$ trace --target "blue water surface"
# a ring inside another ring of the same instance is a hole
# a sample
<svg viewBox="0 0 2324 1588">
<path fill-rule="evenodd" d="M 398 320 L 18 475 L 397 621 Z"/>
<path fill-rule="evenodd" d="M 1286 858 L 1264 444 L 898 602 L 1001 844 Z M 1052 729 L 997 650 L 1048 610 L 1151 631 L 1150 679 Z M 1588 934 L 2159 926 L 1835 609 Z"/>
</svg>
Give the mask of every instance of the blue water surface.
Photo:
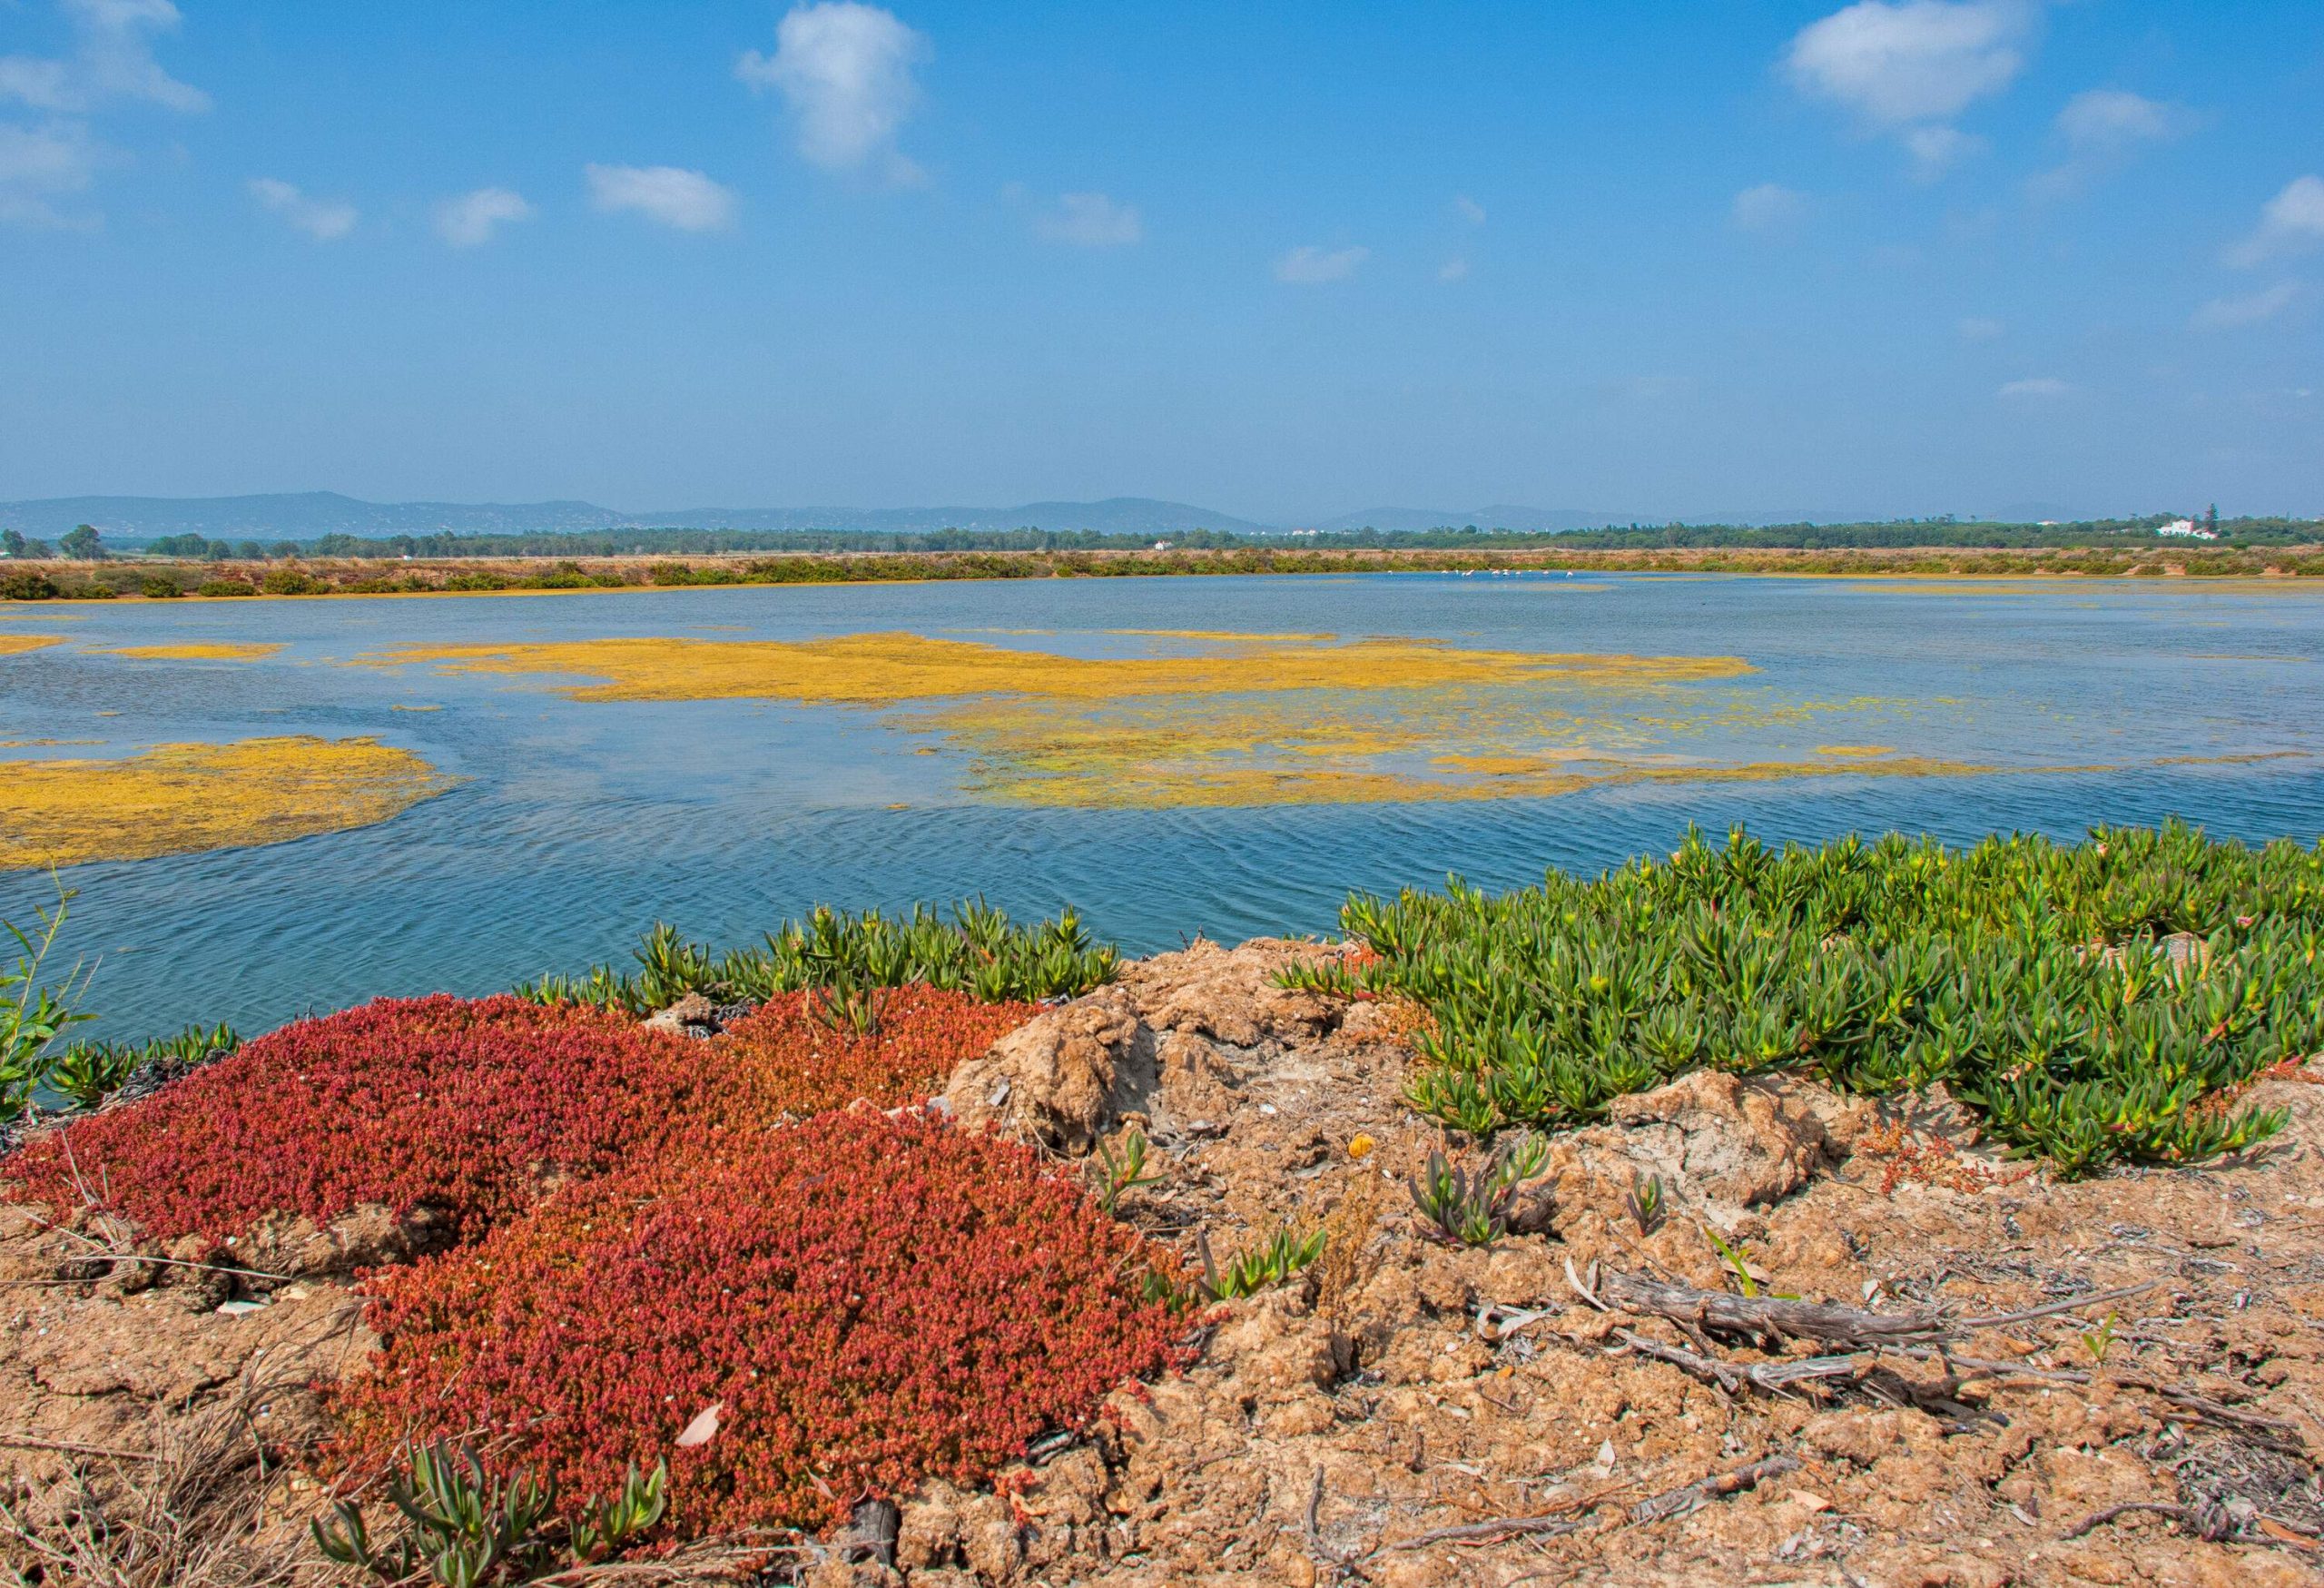
<svg viewBox="0 0 2324 1588">
<path fill-rule="evenodd" d="M 2259 581 L 2001 581 L 1972 585 L 1734 577 L 1395 577 L 1158 578 L 721 588 L 530 597 L 54 605 L 8 608 L 5 632 L 65 634 L 69 644 L 0 659 L 0 738 L 98 740 L 85 749 L 5 749 L 2 755 L 126 754 L 151 743 L 289 734 L 379 735 L 462 780 L 453 791 L 379 825 L 272 846 L 73 868 L 72 952 L 94 961 L 98 1034 L 126 1039 L 221 1019 L 249 1031 L 382 993 L 493 991 L 543 972 L 621 958 L 656 920 L 719 943 L 741 942 L 819 902 L 891 906 L 975 895 L 1029 916 L 1076 904 L 1096 932 L 1137 952 L 1264 932 L 1330 931 L 1346 892 L 1438 884 L 1449 872 L 1493 889 L 1669 849 L 1689 823 L 1805 842 L 1898 828 L 1962 841 L 2012 828 L 2073 837 L 2091 825 L 2187 816 L 2222 836 L 2315 840 L 2324 828 L 2324 715 L 2317 705 L 2324 591 Z M 1975 776 L 1630 784 L 1527 801 L 1085 811 L 991 805 L 970 794 L 964 753 L 899 713 L 748 702 L 574 702 L 546 679 L 345 664 L 393 646 L 663 636 L 718 639 L 907 631 L 1098 655 L 1147 646 L 1121 629 L 1321 632 L 1413 636 L 1502 649 L 1742 656 L 1757 668 L 1736 695 L 1757 709 L 1806 706 L 1798 725 L 1755 727 L 1751 753 L 1805 759 L 1818 744 L 1867 744 L 2004 770 Z M 265 663 L 133 661 L 100 654 L 113 646 L 251 640 L 285 646 Z M 0 873 L 0 913 L 20 920 L 53 889 L 42 873 Z"/>
</svg>

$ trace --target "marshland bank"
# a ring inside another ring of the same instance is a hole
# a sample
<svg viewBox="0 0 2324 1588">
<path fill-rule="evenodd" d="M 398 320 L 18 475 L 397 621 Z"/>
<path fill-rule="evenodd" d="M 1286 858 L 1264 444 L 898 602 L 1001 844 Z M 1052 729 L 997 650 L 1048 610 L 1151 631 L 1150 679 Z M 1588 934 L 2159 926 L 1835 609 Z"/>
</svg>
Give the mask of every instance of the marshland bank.
<svg viewBox="0 0 2324 1588">
<path fill-rule="evenodd" d="M 0 565 L 0 600 L 401 595 L 973 580 L 1392 573 L 1653 572 L 1846 577 L 2306 578 L 2324 574 L 2324 544 L 2210 548 L 2144 543 L 2124 547 L 1772 548 L 1351 549 L 1312 547 L 1032 552 L 872 552 L 546 558 L 372 559 L 304 557 L 268 564 L 180 562 L 162 559 L 85 563 L 53 560 Z"/>
</svg>

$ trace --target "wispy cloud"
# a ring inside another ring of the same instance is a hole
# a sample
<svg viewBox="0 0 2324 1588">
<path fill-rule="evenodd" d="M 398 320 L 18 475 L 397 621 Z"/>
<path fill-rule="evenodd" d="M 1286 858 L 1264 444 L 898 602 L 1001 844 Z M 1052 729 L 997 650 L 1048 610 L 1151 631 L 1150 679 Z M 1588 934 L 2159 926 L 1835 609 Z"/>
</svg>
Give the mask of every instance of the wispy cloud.
<svg viewBox="0 0 2324 1588">
<path fill-rule="evenodd" d="M 1792 40 L 1784 63 L 1791 81 L 1801 93 L 1844 107 L 1866 131 L 1899 134 L 1923 178 L 1937 175 L 1980 145 L 1946 123 L 1974 103 L 2004 90 L 2024 71 L 2039 16 L 2034 0 L 1861 0 L 1802 29 Z"/>
<path fill-rule="evenodd" d="M 34 227 L 86 227 L 99 223 L 95 212 L 59 208 L 61 202 L 89 191 L 100 166 L 126 160 L 94 139 L 86 117 L 112 104 L 139 101 L 189 113 L 209 108 L 209 95 L 164 72 L 152 54 L 152 35 L 175 29 L 181 18 L 171 0 L 60 0 L 59 10 L 73 32 L 73 47 L 64 56 L 0 55 L 0 104 L 15 103 L 40 114 L 34 122 L 0 122 L 0 223 Z"/>
<path fill-rule="evenodd" d="M 2264 206 L 2258 228 L 2227 252 L 2229 262 L 2244 267 L 2257 266 L 2278 257 L 2307 252 L 2324 244 L 2324 178 L 2310 174 L 2293 179 Z"/>
<path fill-rule="evenodd" d="M 1447 260 L 1437 269 L 1436 279 L 1441 283 L 1451 284 L 1466 279 L 1472 270 L 1468 259 L 1457 256 Z"/>
<path fill-rule="evenodd" d="M 735 193 L 700 172 L 667 166 L 640 167 L 589 163 L 584 168 L 593 206 L 602 212 L 633 212 L 672 229 L 697 232 L 721 231 L 732 225 L 737 207 Z"/>
<path fill-rule="evenodd" d="M 1783 230 L 1797 223 L 1806 214 L 1809 204 L 1806 194 L 1776 182 L 1764 182 L 1738 192 L 1731 204 L 1730 218 L 1734 225 L 1746 231 L 1765 232 Z"/>
<path fill-rule="evenodd" d="M 1467 193 L 1455 196 L 1452 202 L 1452 212 L 1461 220 L 1472 226 L 1482 226 L 1488 216 L 1484 207 Z"/>
<path fill-rule="evenodd" d="M 2004 332 L 2006 327 L 1999 320 L 1984 317 L 1965 317 L 1956 322 L 1956 333 L 1965 340 L 1972 341 L 1986 341 L 1999 339 Z"/>
<path fill-rule="evenodd" d="M 1101 192 L 1061 193 L 1055 206 L 1038 214 L 1033 221 L 1035 233 L 1045 240 L 1083 248 L 1109 248 L 1135 244 L 1144 238 L 1142 219 L 1137 207 L 1117 202 Z"/>
<path fill-rule="evenodd" d="M 1279 257 L 1274 263 L 1274 276 L 1279 282 L 1296 285 L 1315 285 L 1336 281 L 1351 278 L 1369 256 L 1369 249 L 1358 245 L 1330 251 L 1308 244 L 1295 248 Z"/>
<path fill-rule="evenodd" d="M 39 127 L 21 127 L 0 123 L 0 223 L 38 228 L 61 228 L 95 224 L 94 216 L 71 216 L 56 208 L 56 201 L 89 189 L 103 154 L 77 123 L 59 123 Z"/>
<path fill-rule="evenodd" d="M 2280 316 L 2298 300 L 2301 289 L 2297 281 L 2285 281 L 2245 296 L 2214 299 L 2200 306 L 2190 321 L 2194 329 L 2213 330 L 2239 329 L 2264 323 Z"/>
<path fill-rule="evenodd" d="M 812 163 L 834 172 L 874 171 L 890 182 L 907 184 L 921 180 L 921 172 L 895 147 L 898 131 L 920 101 L 913 69 L 931 54 L 928 41 L 892 13 L 855 0 L 823 0 L 793 8 L 778 24 L 776 53 L 770 56 L 754 50 L 744 52 L 734 71 L 754 91 L 775 90 L 783 95 L 794 119 L 799 153 Z"/>
<path fill-rule="evenodd" d="M 2064 380 L 2053 377 L 2034 377 L 2009 381 L 1998 388 L 1997 395 L 2004 399 L 2021 400 L 2047 400 L 2059 399 L 2072 394 L 2076 389 Z"/>
<path fill-rule="evenodd" d="M 2174 141 L 2192 129 L 2199 118 L 2184 107 L 2116 89 L 2094 89 L 2077 94 L 2060 111 L 2055 125 L 2069 152 L 2063 163 L 2030 179 L 2027 190 L 2036 198 L 2064 198 L 2127 162 L 2141 149 Z"/>
<path fill-rule="evenodd" d="M 74 53 L 62 58 L 0 55 L 0 97 L 14 98 L 42 111 L 84 113 L 113 101 L 143 101 L 185 113 L 208 110 L 211 101 L 204 92 L 171 76 L 152 55 L 151 35 L 175 30 L 182 18 L 172 0 L 62 0 L 60 9 L 71 25 L 76 40 Z"/>
<path fill-rule="evenodd" d="M 439 202 L 435 211 L 435 229 L 446 243 L 457 248 L 473 248 L 489 242 L 501 225 L 530 220 L 536 212 L 532 205 L 518 193 L 505 188 L 487 187 Z"/>
<path fill-rule="evenodd" d="M 359 220 L 359 211 L 349 202 L 312 198 L 290 182 L 271 177 L 251 179 L 247 188 L 261 206 L 282 217 L 286 223 L 317 242 L 336 242 L 350 234 Z"/>
<path fill-rule="evenodd" d="M 1908 128 L 1902 135 L 1902 143 L 1912 161 L 1911 173 L 1916 182 L 1934 182 L 1956 165 L 1985 151 L 1986 140 L 1945 124 Z"/>
</svg>

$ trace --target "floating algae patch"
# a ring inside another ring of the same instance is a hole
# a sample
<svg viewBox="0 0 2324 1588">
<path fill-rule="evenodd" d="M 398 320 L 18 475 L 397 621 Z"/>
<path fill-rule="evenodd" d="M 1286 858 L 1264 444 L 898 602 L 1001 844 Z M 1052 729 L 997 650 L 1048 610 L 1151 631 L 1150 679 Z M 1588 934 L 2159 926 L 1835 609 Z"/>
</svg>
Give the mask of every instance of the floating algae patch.
<svg viewBox="0 0 2324 1588">
<path fill-rule="evenodd" d="M 111 648 L 94 653 L 106 656 L 146 660 L 222 660 L 254 661 L 267 658 L 284 649 L 283 643 L 195 643 Z"/>
<path fill-rule="evenodd" d="M 1914 757 L 1870 764 L 1773 761 L 1751 735 L 1825 716 L 1910 710 L 1910 703 L 1861 697 L 1832 702 L 1780 698 L 1764 687 L 1737 686 L 1755 670 L 1740 657 L 1578 654 L 1480 649 L 1393 636 L 1104 630 L 1193 654 L 1074 655 L 905 634 L 869 634 L 793 642 L 647 638 L 396 649 L 369 663 L 431 663 L 459 672 L 556 676 L 576 700 L 634 701 L 753 698 L 880 708 L 891 724 L 966 754 L 965 792 L 998 803 L 1057 806 L 1176 807 L 1499 799 L 1549 796 L 1620 782 L 1824 776 L 1846 770 L 1887 775 L 1966 774 L 1990 769 Z M 1682 757 L 1672 747 L 1682 737 L 1697 748 Z"/>
<path fill-rule="evenodd" d="M 1507 652 L 1458 648 L 1421 640 L 1370 638 L 1340 644 L 1276 643 L 1271 636 L 1223 636 L 1219 649 L 1197 656 L 1088 657 L 889 632 L 801 641 L 713 641 L 665 637 L 447 647 L 407 646 L 368 660 L 390 664 L 436 662 L 453 671 L 597 677 L 606 682 L 569 687 L 574 699 L 665 701 L 752 697 L 868 705 L 991 695 L 1096 700 L 1154 695 L 1202 695 L 1317 688 L 1364 690 L 1520 683 L 1542 680 L 1669 681 L 1736 677 L 1754 670 L 1741 658 Z"/>
<path fill-rule="evenodd" d="M 124 758 L 0 761 L 0 869 L 127 859 L 269 843 L 373 824 L 446 790 L 452 783 L 418 756 L 368 737 L 332 740 L 301 735 L 252 739 L 229 744 L 164 744 Z"/>
<path fill-rule="evenodd" d="M 21 654 L 64 643 L 64 636 L 45 635 L 0 635 L 0 656 Z"/>
<path fill-rule="evenodd" d="M 1814 748 L 1817 755 L 1842 759 L 1866 759 L 1890 755 L 1896 753 L 1896 746 L 1877 745 L 1819 745 Z"/>
</svg>

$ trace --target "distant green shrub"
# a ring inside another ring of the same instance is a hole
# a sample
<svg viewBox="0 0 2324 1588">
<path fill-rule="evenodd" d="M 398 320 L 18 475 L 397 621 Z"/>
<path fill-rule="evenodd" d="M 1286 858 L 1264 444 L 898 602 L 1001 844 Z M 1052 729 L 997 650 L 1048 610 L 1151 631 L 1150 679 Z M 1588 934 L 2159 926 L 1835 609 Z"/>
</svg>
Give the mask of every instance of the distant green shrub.
<svg viewBox="0 0 2324 1588">
<path fill-rule="evenodd" d="M 0 576 L 0 599 L 17 601 L 44 600 L 57 598 L 59 593 L 56 586 L 44 575 L 18 569 Z"/>
<path fill-rule="evenodd" d="M 993 1003 L 1078 994 L 1111 979 L 1119 959 L 1113 946 L 1095 944 L 1073 910 L 1030 926 L 1013 925 L 1004 912 L 972 901 L 944 913 L 919 905 L 908 918 L 817 909 L 804 922 L 786 922 L 753 946 L 721 953 L 684 941 L 670 925 L 657 925 L 635 952 L 636 971 L 597 966 L 583 978 L 550 975 L 516 991 L 540 1002 L 577 1001 L 641 1013 L 667 1007 L 693 991 L 720 1001 L 760 1001 L 780 993 L 815 988 L 841 991 L 922 983 Z"/>
<path fill-rule="evenodd" d="M 479 571 L 456 573 L 445 580 L 442 588 L 458 591 L 499 591 L 511 587 L 515 581 L 499 575 Z"/>
<path fill-rule="evenodd" d="M 257 593 L 255 587 L 247 582 L 237 579 L 211 579 L 203 582 L 196 587 L 195 595 L 207 597 L 227 597 L 253 596 Z"/>
<path fill-rule="evenodd" d="M 141 594 L 148 598 L 156 599 L 180 598 L 184 595 L 183 589 L 175 579 L 162 576 L 150 576 L 142 579 L 139 587 Z"/>
<path fill-rule="evenodd" d="M 1541 885 L 1492 899 L 1453 880 L 1445 893 L 1351 898 L 1341 918 L 1380 958 L 1346 976 L 1368 990 L 1410 995 L 1433 1015 L 1409 1096 L 1420 1111 L 1481 1137 L 1510 1125 L 1571 1125 L 1597 1118 L 1610 1101 L 1694 1070 L 1804 1070 L 1845 1091 L 1875 1094 L 1945 1083 L 1982 1112 L 1993 1135 L 2073 1176 L 2121 1161 L 2191 1161 L 2251 1146 L 2280 1127 L 2280 1115 L 2232 1108 L 2235 1090 L 2270 1066 L 2324 1049 L 2324 849 L 2280 841 L 2256 852 L 2175 822 L 2160 831 L 2099 829 L 2079 846 L 2019 834 L 1958 851 L 1899 836 L 1773 851 L 1737 830 L 1720 849 L 1692 830 L 1668 862 L 1639 862 L 1588 881 L 1552 872 Z"/>
<path fill-rule="evenodd" d="M 260 587 L 266 594 L 282 596 L 328 593 L 330 586 L 296 567 L 274 567 L 262 576 Z"/>
</svg>

